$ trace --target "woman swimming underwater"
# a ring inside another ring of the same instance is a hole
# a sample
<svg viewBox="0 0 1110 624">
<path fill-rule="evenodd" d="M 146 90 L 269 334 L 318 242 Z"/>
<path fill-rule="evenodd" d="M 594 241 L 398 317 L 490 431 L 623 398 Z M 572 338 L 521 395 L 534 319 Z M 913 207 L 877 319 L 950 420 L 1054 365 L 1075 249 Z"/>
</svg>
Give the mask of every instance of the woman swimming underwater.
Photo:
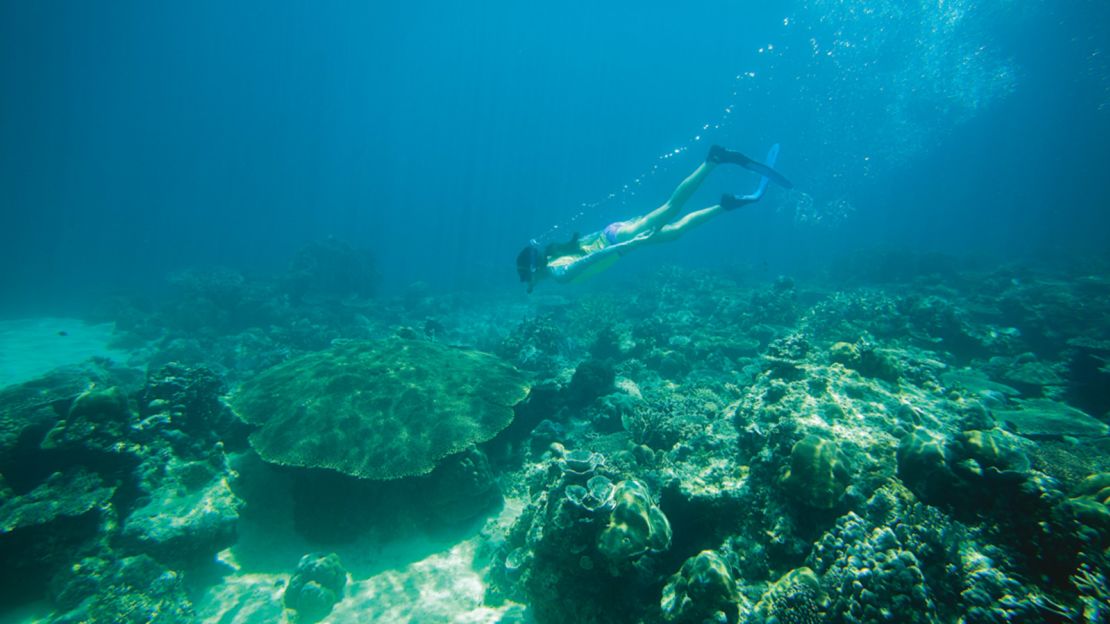
<svg viewBox="0 0 1110 624">
<path fill-rule="evenodd" d="M 673 241 L 689 230 L 724 212 L 758 201 L 764 194 L 769 181 L 789 189 L 793 185 L 774 168 L 780 146 L 776 144 L 771 147 L 764 164 L 757 162 L 736 151 L 728 150 L 716 145 L 712 146 L 705 161 L 676 188 L 667 202 L 645 215 L 610 224 L 602 230 L 583 236 L 575 233 L 569 241 L 541 246 L 534 240 L 517 255 L 516 266 L 520 280 L 527 283 L 530 294 L 538 281 L 551 278 L 558 282 L 570 282 L 599 272 L 612 265 L 617 258 L 643 245 Z M 719 164 L 735 164 L 760 174 L 761 178 L 755 192 L 742 196 L 727 194 L 722 196 L 719 204 L 689 213 L 672 222 L 708 174 Z"/>
</svg>

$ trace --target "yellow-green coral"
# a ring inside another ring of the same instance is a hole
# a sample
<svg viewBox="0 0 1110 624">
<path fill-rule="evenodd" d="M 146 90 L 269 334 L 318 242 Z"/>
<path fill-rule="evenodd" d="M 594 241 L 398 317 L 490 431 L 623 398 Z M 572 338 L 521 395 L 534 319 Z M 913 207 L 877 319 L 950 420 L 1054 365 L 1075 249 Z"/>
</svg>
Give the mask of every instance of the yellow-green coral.
<svg viewBox="0 0 1110 624">
<path fill-rule="evenodd" d="M 1010 473 L 1022 474 L 1028 472 L 1030 465 L 1029 461 L 1021 448 L 1021 439 L 1001 429 L 971 430 L 960 432 L 955 438 L 957 454 L 961 459 L 958 465 L 962 472 L 969 471 L 975 475 Z"/>
<path fill-rule="evenodd" d="M 618 562 L 636 557 L 648 551 L 663 551 L 669 547 L 671 539 L 671 528 L 666 517 L 653 502 L 646 487 L 637 481 L 627 480 L 617 484 L 613 493 L 614 506 L 608 525 L 598 537 L 598 548 L 610 561 Z"/>
<path fill-rule="evenodd" d="M 1069 503 L 1077 518 L 1085 524 L 1103 532 L 1110 532 L 1110 473 L 1097 473 L 1089 476 L 1077 485 L 1072 494 Z"/>
<path fill-rule="evenodd" d="M 790 466 L 780 479 L 782 485 L 791 496 L 801 503 L 818 509 L 831 509 L 839 503 L 850 481 L 850 472 L 847 459 L 839 450 L 835 442 L 811 434 L 792 447 Z"/>
<path fill-rule="evenodd" d="M 661 610 L 665 621 L 677 624 L 699 624 L 706 621 L 721 621 L 738 622 L 740 606 L 747 601 L 739 592 L 726 561 L 714 551 L 706 550 L 686 560 L 678 573 L 672 576 L 664 588 L 661 603 Z"/>
</svg>

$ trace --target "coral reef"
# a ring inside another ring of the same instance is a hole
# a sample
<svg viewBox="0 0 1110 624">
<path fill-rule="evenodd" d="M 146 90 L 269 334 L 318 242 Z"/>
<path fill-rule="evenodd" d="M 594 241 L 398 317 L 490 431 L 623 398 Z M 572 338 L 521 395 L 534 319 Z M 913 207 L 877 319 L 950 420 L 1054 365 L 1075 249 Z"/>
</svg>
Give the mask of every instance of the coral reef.
<svg viewBox="0 0 1110 624">
<path fill-rule="evenodd" d="M 598 452 L 556 450 L 532 473 L 532 499 L 509 532 L 507 541 L 494 561 L 493 585 L 501 594 L 526 600 L 537 622 L 567 621 L 617 622 L 644 611 L 643 599 L 662 581 L 662 575 L 656 568 L 658 556 L 670 546 L 671 534 L 669 523 L 644 484 L 633 480 L 614 481 L 615 474 Z M 566 595 L 574 595 L 576 600 L 567 602 Z"/>
<path fill-rule="evenodd" d="M 59 609 L 53 621 L 134 622 L 147 621 L 192 622 L 192 607 L 181 578 L 188 572 L 210 565 L 216 553 L 234 543 L 241 501 L 230 488 L 235 478 L 220 437 L 224 433 L 213 413 L 220 413 L 220 384 L 195 387 L 194 402 L 178 405 L 173 417 L 143 419 L 132 407 L 164 378 L 153 374 L 145 388 L 137 387 L 130 373 L 91 369 L 45 378 L 7 391 L 18 397 L 33 392 L 39 400 L 8 403 L 9 417 L 35 424 L 11 440 L 11 462 L 3 467 L 4 501 L 0 508 L 0 550 L 11 563 L 4 572 L 13 576 L 5 586 L 21 598 L 49 596 Z M 194 379 L 205 373 L 180 367 L 179 374 Z"/>
<path fill-rule="evenodd" d="M 1110 436 L 1106 362 L 1110 356 L 1110 280 L 1004 267 L 979 273 L 940 258 L 888 257 L 895 267 L 857 272 L 845 283 L 667 268 L 628 288 L 522 299 L 482 294 L 441 294 L 425 284 L 371 300 L 370 264 L 346 245 L 327 241 L 303 252 L 286 278 L 270 281 L 223 269 L 180 273 L 165 305 L 123 309 L 119 337 L 146 371 L 96 361 L 0 391 L 0 605 L 45 601 L 46 621 L 395 621 L 786 624 L 911 622 L 1100 622 L 1110 610 Z"/>
</svg>

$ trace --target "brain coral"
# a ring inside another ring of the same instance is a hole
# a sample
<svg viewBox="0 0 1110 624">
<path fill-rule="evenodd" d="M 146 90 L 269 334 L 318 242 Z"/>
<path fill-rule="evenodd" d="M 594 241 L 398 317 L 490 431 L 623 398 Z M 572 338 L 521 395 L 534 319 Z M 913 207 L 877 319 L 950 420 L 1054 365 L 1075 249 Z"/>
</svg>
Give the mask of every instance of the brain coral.
<svg viewBox="0 0 1110 624">
<path fill-rule="evenodd" d="M 390 339 L 382 341 L 350 341 L 279 364 L 246 381 L 231 401 L 240 418 L 259 427 L 249 441 L 263 459 L 277 464 L 329 468 L 355 477 L 383 480 L 428 473 L 445 457 L 492 438 L 513 420 L 513 406 L 526 396 L 529 388 L 519 371 L 491 355 L 418 340 Z"/>
</svg>

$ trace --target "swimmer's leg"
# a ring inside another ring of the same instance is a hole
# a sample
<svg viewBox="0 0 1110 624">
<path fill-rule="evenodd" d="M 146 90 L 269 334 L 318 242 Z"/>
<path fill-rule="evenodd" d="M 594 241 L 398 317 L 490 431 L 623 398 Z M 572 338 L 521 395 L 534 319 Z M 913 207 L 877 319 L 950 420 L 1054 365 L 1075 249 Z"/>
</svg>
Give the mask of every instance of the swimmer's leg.
<svg viewBox="0 0 1110 624">
<path fill-rule="evenodd" d="M 712 170 L 716 167 L 716 163 L 705 161 L 677 186 L 668 201 L 648 214 L 623 222 L 615 233 L 618 242 L 624 242 L 644 232 L 655 230 L 659 230 L 681 212 L 685 204 Z"/>
<path fill-rule="evenodd" d="M 678 221 L 665 225 L 651 236 L 643 241 L 647 244 L 663 243 L 674 241 L 690 230 L 725 212 L 725 208 L 719 204 L 683 215 Z"/>
</svg>

